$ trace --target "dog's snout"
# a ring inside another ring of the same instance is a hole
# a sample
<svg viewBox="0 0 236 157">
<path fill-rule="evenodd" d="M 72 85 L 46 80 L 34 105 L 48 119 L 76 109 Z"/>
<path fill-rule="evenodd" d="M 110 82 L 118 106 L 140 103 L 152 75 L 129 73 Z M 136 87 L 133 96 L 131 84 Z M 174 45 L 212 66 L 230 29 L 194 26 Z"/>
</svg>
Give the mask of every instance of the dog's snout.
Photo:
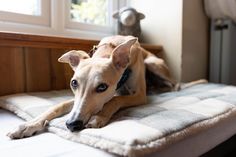
<svg viewBox="0 0 236 157">
<path fill-rule="evenodd" d="M 67 120 L 66 123 L 67 128 L 71 131 L 73 132 L 76 131 L 82 130 L 84 128 L 83 121 L 79 120 Z"/>
</svg>

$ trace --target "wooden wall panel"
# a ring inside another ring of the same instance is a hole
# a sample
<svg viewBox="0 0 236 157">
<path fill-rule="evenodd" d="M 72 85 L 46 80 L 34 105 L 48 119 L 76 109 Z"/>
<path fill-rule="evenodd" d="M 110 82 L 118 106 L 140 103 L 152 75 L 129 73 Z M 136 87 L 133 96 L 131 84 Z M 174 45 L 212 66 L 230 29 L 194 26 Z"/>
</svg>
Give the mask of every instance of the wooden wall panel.
<svg viewBox="0 0 236 157">
<path fill-rule="evenodd" d="M 69 88 L 70 82 L 73 72 L 69 65 L 56 62 L 61 55 L 67 51 L 73 49 L 78 50 L 84 50 L 88 52 L 91 48 L 99 42 L 94 40 L 87 40 L 67 38 L 53 37 L 42 36 L 25 34 L 20 34 L 12 33 L 0 32 L 0 95 L 4 95 L 17 93 L 24 92 L 32 92 L 52 90 L 62 89 Z M 159 56 L 161 56 L 162 47 L 153 45 L 143 44 L 142 45 L 144 48 Z"/>
<path fill-rule="evenodd" d="M 25 48 L 25 55 L 26 75 L 26 90 L 27 92 L 38 91 L 46 91 L 51 89 L 51 70 L 50 57 L 51 57 L 50 53 L 50 49 L 38 48 Z"/>
<path fill-rule="evenodd" d="M 50 52 L 51 58 L 50 56 L 51 62 L 51 78 L 52 76 L 51 81 L 52 81 L 51 84 L 53 90 L 65 89 L 67 86 L 68 82 L 66 81 L 65 70 L 64 66 L 66 66 L 65 64 L 61 63 L 58 62 L 58 58 L 66 52 L 66 50 L 62 49 L 51 49 L 51 54 Z"/>
<path fill-rule="evenodd" d="M 0 47 L 0 91 L 0 95 L 12 94 L 15 93 L 24 92 L 25 88 L 25 74 L 24 61 L 23 48 L 7 47 Z"/>
<path fill-rule="evenodd" d="M 70 82 L 72 77 L 74 73 L 71 67 L 67 64 L 65 64 L 64 67 L 65 78 L 66 84 L 66 88 L 70 88 Z"/>
</svg>

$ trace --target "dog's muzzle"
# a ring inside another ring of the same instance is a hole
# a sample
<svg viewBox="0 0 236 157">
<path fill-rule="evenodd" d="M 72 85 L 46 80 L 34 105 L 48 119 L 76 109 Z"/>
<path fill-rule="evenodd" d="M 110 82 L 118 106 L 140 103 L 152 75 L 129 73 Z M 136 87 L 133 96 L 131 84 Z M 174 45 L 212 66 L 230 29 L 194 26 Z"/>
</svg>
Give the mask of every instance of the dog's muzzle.
<svg viewBox="0 0 236 157">
<path fill-rule="evenodd" d="M 82 130 L 84 128 L 83 121 L 79 120 L 70 120 L 70 119 L 66 121 L 66 125 L 68 129 L 72 132 Z"/>
</svg>

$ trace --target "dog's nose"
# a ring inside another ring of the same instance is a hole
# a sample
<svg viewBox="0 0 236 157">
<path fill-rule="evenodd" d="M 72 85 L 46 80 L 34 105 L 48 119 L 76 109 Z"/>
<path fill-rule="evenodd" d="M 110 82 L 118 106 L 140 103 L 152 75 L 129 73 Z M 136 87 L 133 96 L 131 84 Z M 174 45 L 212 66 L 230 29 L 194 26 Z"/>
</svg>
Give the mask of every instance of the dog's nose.
<svg viewBox="0 0 236 157">
<path fill-rule="evenodd" d="M 73 132 L 76 131 L 82 130 L 84 128 L 83 121 L 79 120 L 74 120 L 76 121 L 72 120 L 67 120 L 66 123 L 67 128 L 71 131 Z"/>
</svg>

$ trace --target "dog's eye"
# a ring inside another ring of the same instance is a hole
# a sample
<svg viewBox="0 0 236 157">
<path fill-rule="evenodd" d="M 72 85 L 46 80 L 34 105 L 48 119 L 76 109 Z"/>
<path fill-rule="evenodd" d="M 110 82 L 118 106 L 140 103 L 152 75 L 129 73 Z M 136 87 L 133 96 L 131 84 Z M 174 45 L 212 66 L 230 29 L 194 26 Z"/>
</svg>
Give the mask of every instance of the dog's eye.
<svg viewBox="0 0 236 157">
<path fill-rule="evenodd" d="M 72 80 L 71 83 L 71 85 L 73 89 L 77 89 L 78 85 L 78 84 L 77 80 Z"/>
<path fill-rule="evenodd" d="M 104 83 L 101 83 L 101 84 L 97 86 L 96 91 L 98 93 L 100 93 L 106 91 L 108 87 L 108 85 Z"/>
</svg>

